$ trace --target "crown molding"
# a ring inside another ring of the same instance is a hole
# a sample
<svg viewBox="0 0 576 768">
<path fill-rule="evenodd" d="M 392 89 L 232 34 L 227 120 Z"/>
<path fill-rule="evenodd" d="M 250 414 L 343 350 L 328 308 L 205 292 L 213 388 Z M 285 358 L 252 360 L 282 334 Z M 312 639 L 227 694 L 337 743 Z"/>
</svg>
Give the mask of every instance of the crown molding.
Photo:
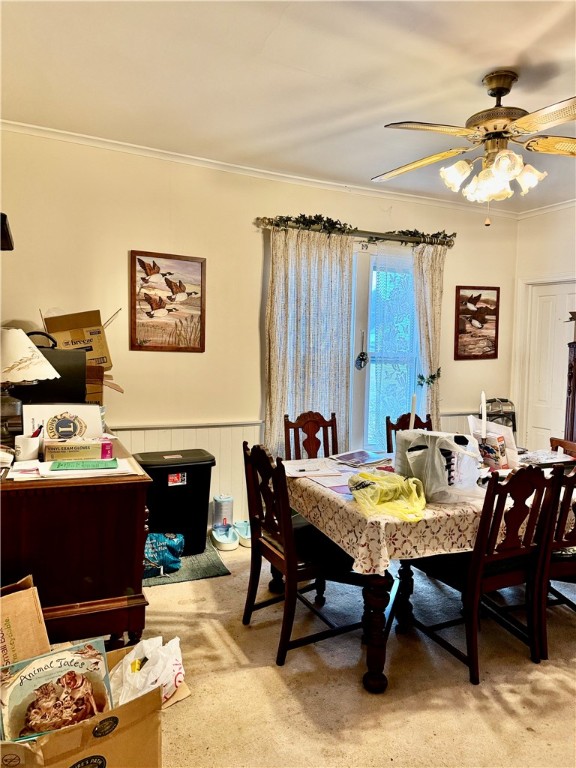
<svg viewBox="0 0 576 768">
<path fill-rule="evenodd" d="M 438 207 L 472 213 L 474 204 L 458 200 L 450 201 L 433 197 L 391 192 L 358 185 L 351 185 L 280 173 L 162 150 L 106 139 L 28 124 L 4 120 L 0 120 L 0 128 L 5 131 L 93 147 L 110 151 L 115 151 L 220 171 L 291 184 L 378 198 L 396 202 Z M 505 218 L 520 220 L 576 206 L 576 199 L 554 205 L 519 213 L 500 208 L 489 212 L 491 218 Z M 476 208 L 480 214 L 484 212 Z"/>
</svg>

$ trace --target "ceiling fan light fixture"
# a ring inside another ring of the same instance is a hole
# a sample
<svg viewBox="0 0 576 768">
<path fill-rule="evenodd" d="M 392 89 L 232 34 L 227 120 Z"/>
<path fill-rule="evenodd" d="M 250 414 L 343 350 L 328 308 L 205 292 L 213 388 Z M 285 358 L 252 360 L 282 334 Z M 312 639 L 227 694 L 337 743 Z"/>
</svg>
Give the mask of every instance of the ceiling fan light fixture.
<svg viewBox="0 0 576 768">
<path fill-rule="evenodd" d="M 529 190 L 533 188 L 542 180 L 547 176 L 547 172 L 541 172 L 528 164 L 524 166 L 522 172 L 515 178 L 521 188 L 521 195 L 525 195 Z"/>
<path fill-rule="evenodd" d="M 460 160 L 451 166 L 447 167 L 442 167 L 439 172 L 442 179 L 448 188 L 454 192 L 458 192 L 462 184 L 470 174 L 472 170 L 473 163 L 468 160 Z"/>
<path fill-rule="evenodd" d="M 492 201 L 500 201 L 508 198 L 513 195 L 513 191 L 510 187 L 509 181 L 498 177 L 493 172 L 492 167 L 485 169 L 472 179 L 472 180 L 463 190 L 464 197 L 471 202 L 478 202 L 482 203 Z"/>
<path fill-rule="evenodd" d="M 508 149 L 504 149 L 497 153 L 492 164 L 492 169 L 495 175 L 505 180 L 510 180 L 516 178 L 522 171 L 524 167 L 523 158 L 519 155 Z"/>
</svg>

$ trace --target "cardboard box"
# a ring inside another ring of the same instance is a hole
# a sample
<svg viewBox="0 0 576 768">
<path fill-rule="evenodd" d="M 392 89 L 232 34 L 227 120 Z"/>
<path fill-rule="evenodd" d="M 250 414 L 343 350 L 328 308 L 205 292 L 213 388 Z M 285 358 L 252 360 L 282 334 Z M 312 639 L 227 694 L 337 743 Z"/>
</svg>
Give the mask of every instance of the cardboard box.
<svg viewBox="0 0 576 768">
<path fill-rule="evenodd" d="M 161 687 L 157 688 L 129 702 L 76 725 L 27 741 L 0 743 L 1 764 L 16 766 L 20 768 L 93 768 L 161 768 L 161 716 L 162 700 Z M 131 648 L 125 648 L 107 653 L 108 668 L 112 669 Z"/>
<path fill-rule="evenodd" d="M 95 439 L 90 441 L 56 440 L 45 440 L 43 444 L 44 456 L 44 461 L 69 461 L 78 460 L 109 459 L 113 459 L 113 444 L 111 440 L 107 439 Z"/>
<path fill-rule="evenodd" d="M 43 318 L 46 331 L 57 340 L 58 348 L 67 349 L 82 349 L 86 351 L 87 364 L 93 366 L 100 366 L 105 370 L 112 368 L 112 363 L 99 310 L 83 312 Z"/>
<path fill-rule="evenodd" d="M 37 590 L 33 585 L 32 576 L 28 576 L 14 584 L 1 587 L 0 595 L 0 665 L 3 666 L 18 662 L 51 651 Z"/>
<path fill-rule="evenodd" d="M 477 439 L 480 453 L 484 464 L 494 470 L 510 468 L 507 457 L 505 437 L 502 435 L 490 432 L 486 432 L 486 437 L 482 438 L 480 432 L 474 432 L 473 436 Z"/>
<path fill-rule="evenodd" d="M 103 405 L 104 370 L 103 366 L 95 365 L 87 365 L 86 370 L 86 403 L 91 404 Z"/>
</svg>

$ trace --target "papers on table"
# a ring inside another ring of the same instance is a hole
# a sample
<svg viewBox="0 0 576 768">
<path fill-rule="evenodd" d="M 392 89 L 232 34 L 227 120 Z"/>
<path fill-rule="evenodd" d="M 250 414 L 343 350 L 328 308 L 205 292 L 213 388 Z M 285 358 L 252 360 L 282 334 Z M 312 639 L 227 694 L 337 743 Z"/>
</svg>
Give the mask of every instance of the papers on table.
<svg viewBox="0 0 576 768">
<path fill-rule="evenodd" d="M 52 462 L 41 462 L 37 460 L 15 462 L 6 475 L 6 479 L 17 481 L 27 481 L 52 479 L 53 480 L 89 478 L 108 476 L 144 474 L 142 469 L 131 459 L 118 459 L 118 466 L 113 469 L 75 470 L 69 470 L 51 471 Z"/>
<path fill-rule="evenodd" d="M 283 461 L 287 477 L 310 477 L 310 478 L 334 476 L 339 477 L 341 474 L 337 468 L 326 458 L 321 458 L 317 459 L 311 459 L 291 460 Z"/>
<path fill-rule="evenodd" d="M 570 466 L 576 463 L 576 459 L 563 453 L 549 450 L 538 450 L 524 453 L 519 456 L 519 461 L 521 465 L 530 464 L 541 466 L 551 466 L 559 464 L 562 464 Z"/>
<path fill-rule="evenodd" d="M 392 459 L 389 453 L 382 451 L 375 451 L 357 450 L 351 452 L 339 454 L 329 457 L 340 463 L 353 467 L 359 467 L 365 465 L 374 464 L 391 465 Z"/>
</svg>

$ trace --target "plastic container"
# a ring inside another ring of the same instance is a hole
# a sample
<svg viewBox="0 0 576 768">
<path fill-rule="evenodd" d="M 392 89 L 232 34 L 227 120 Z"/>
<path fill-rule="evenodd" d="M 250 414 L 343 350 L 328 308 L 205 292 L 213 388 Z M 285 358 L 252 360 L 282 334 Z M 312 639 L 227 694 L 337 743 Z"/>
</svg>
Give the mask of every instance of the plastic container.
<svg viewBox="0 0 576 768">
<path fill-rule="evenodd" d="M 222 525 L 231 524 L 233 521 L 233 496 L 222 494 L 213 498 L 213 518 L 212 527 L 217 527 Z"/>
<path fill-rule="evenodd" d="M 180 451 L 154 452 L 134 454 L 134 457 L 153 481 L 148 487 L 147 504 L 149 512 L 148 525 L 150 532 L 167 533 L 183 533 L 185 541 L 183 555 L 198 554 L 205 550 L 207 532 L 211 471 L 216 462 L 214 456 L 202 449 L 189 449 Z"/>
</svg>

